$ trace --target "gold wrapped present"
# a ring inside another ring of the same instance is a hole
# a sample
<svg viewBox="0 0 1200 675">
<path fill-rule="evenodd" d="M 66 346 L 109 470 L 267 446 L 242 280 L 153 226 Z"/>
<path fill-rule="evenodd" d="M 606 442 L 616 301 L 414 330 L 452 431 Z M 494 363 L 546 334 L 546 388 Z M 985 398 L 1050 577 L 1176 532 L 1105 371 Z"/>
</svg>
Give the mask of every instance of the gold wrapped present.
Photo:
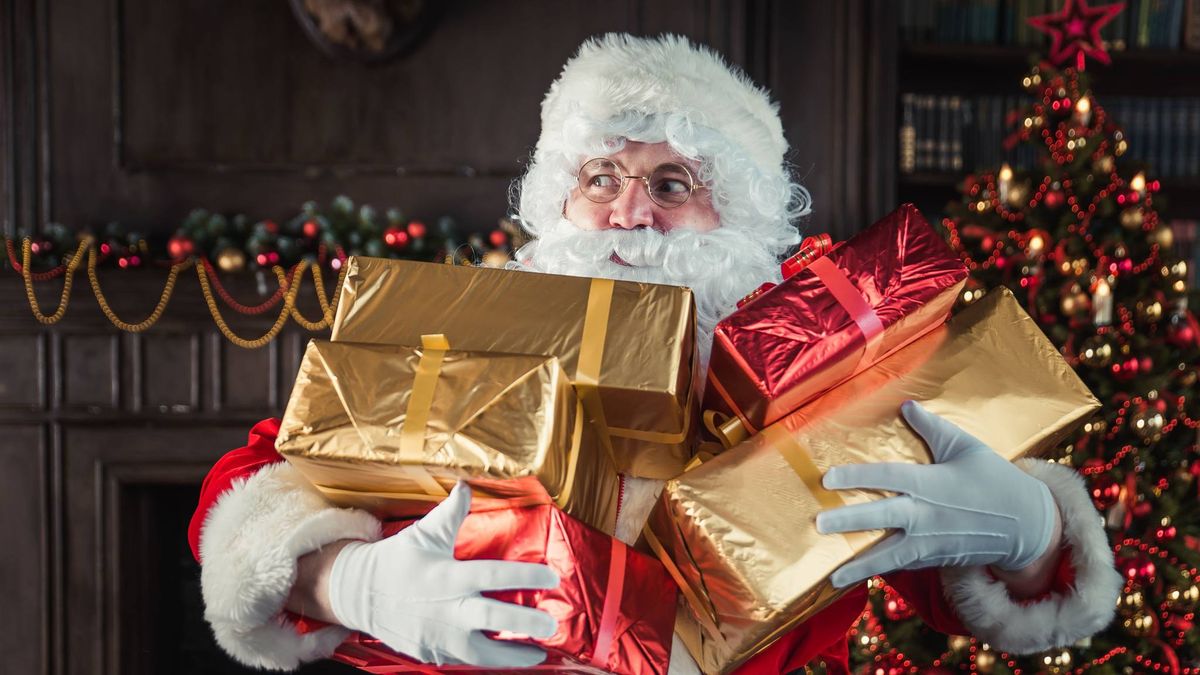
<svg viewBox="0 0 1200 675">
<path fill-rule="evenodd" d="M 556 355 L 595 422 L 601 443 L 611 447 L 618 470 L 632 475 L 664 479 L 678 475 L 689 458 L 693 433 L 692 375 L 695 364 L 694 313 L 691 291 L 687 288 L 505 270 L 358 257 L 350 259 L 332 330 L 331 340 L 365 343 L 417 344 L 422 333 L 444 333 L 455 347 L 471 351 Z"/>
<path fill-rule="evenodd" d="M 423 348 L 310 341 L 280 427 L 275 448 L 334 503 L 364 508 L 382 516 L 412 515 L 445 496 L 458 479 L 467 479 L 477 491 L 506 497 L 543 488 L 567 513 L 611 535 L 615 528 L 619 478 L 607 454 L 601 449 L 570 382 L 555 357 L 508 354 L 489 354 L 450 350 L 443 336 L 426 336 Z"/>
<path fill-rule="evenodd" d="M 820 478 L 830 466 L 853 463 L 896 462 L 930 463 L 928 448 L 900 417 L 900 403 L 911 398 L 968 431 L 1009 459 L 1046 453 L 1100 405 L 1007 289 L 994 291 L 947 323 L 731 449 L 668 482 L 647 527 L 647 539 L 682 586 L 689 605 L 679 632 L 705 673 L 726 673 L 840 596 L 827 580 L 834 570 L 886 536 L 883 531 L 822 535 L 815 530 L 815 516 L 822 510 L 884 498 L 882 491 L 824 490 Z"/>
</svg>

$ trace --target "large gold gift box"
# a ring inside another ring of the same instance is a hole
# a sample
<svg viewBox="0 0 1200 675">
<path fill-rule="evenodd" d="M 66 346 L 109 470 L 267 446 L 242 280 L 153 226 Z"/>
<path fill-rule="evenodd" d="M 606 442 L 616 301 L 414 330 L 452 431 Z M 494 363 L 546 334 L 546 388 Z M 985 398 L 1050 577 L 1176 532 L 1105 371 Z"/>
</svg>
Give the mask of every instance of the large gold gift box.
<svg viewBox="0 0 1200 675">
<path fill-rule="evenodd" d="M 691 385 L 695 363 L 694 312 L 691 292 L 687 288 L 515 271 L 360 257 L 351 257 L 332 328 L 331 340 L 365 343 L 417 344 L 422 333 L 444 333 L 456 348 L 474 351 L 556 355 L 597 425 L 601 443 L 611 446 L 618 471 L 638 476 L 665 479 L 679 475 L 690 456 L 693 435 Z"/>
<path fill-rule="evenodd" d="M 930 463 L 931 459 L 924 442 L 906 425 L 898 411 L 903 400 L 914 399 L 973 434 L 1008 459 L 1048 452 L 1100 405 L 1007 289 L 994 291 L 944 325 L 742 443 L 668 482 L 649 522 L 647 538 L 684 588 L 687 605 L 676 628 L 705 673 L 726 673 L 840 596 L 827 579 L 837 568 L 886 536 L 884 531 L 821 535 L 815 530 L 815 516 L 822 510 L 884 498 L 882 491 L 825 490 L 819 481 L 828 467 L 851 463 L 898 462 Z"/>
<path fill-rule="evenodd" d="M 567 513 L 609 534 L 614 532 L 619 479 L 608 455 L 599 446 L 567 376 L 555 357 L 508 354 L 489 354 L 452 350 L 441 336 L 427 336 L 423 348 L 311 341 L 304 355 L 276 442 L 276 449 L 334 503 L 367 509 L 381 516 L 413 515 L 444 497 L 458 479 L 469 479 L 475 491 L 504 497 L 545 489 Z"/>
</svg>

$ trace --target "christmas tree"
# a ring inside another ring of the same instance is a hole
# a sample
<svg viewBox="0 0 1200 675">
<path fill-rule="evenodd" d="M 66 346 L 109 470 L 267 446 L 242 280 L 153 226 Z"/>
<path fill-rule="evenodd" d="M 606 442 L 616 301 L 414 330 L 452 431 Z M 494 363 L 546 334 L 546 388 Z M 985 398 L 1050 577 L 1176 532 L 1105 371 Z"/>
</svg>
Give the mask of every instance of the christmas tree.
<svg viewBox="0 0 1200 675">
<path fill-rule="evenodd" d="M 1033 101 L 1010 115 L 1013 129 L 1006 145 L 1029 144 L 1036 148 L 1036 166 L 1002 167 L 965 178 L 961 200 L 950 205 L 943 223 L 948 239 L 972 272 L 960 301 L 968 305 L 1002 284 L 1011 289 L 1103 404 L 1102 411 L 1050 459 L 1075 467 L 1084 477 L 1107 526 L 1117 565 L 1126 581 L 1114 623 L 1089 640 L 1034 656 L 1014 657 L 966 636 L 944 636 L 925 627 L 895 591 L 880 579 L 872 583 L 871 602 L 851 636 L 852 655 L 860 672 L 884 675 L 913 672 L 1048 673 L 1200 673 L 1200 634 L 1193 629 L 1200 590 L 1196 574 L 1200 559 L 1200 515 L 1197 437 L 1200 415 L 1197 386 L 1198 325 L 1189 308 L 1188 265 L 1172 256 L 1173 233 L 1156 212 L 1158 181 L 1127 158 L 1128 143 L 1117 120 L 1110 119 L 1089 88 L 1084 72 L 1039 64 L 1022 81 Z"/>
</svg>

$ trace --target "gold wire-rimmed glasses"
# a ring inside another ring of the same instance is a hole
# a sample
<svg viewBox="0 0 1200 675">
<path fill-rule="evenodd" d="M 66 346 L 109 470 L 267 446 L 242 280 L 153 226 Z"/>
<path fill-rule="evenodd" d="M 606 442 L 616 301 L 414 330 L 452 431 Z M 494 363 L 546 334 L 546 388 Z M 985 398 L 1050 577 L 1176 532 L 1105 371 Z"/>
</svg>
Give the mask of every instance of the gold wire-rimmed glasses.
<svg viewBox="0 0 1200 675">
<path fill-rule="evenodd" d="M 627 175 L 616 162 L 607 158 L 592 158 L 582 165 L 577 176 L 579 190 L 584 197 L 593 202 L 604 203 L 617 199 L 626 189 L 631 180 L 637 180 L 643 183 L 651 200 L 662 208 L 675 208 L 687 202 L 693 192 L 706 186 L 697 184 L 690 170 L 681 164 L 672 162 L 660 164 L 647 176 Z"/>
</svg>

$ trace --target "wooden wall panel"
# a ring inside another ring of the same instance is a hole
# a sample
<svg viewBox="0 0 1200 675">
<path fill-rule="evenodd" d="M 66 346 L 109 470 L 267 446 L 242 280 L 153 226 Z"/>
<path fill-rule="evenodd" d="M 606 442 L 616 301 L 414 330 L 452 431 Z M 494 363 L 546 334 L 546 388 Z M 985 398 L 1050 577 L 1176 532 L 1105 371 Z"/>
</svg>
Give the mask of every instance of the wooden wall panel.
<svg viewBox="0 0 1200 675">
<path fill-rule="evenodd" d="M 246 410 L 265 407 L 272 408 L 279 406 L 277 366 L 278 362 L 279 344 L 276 340 L 261 349 L 245 349 L 232 344 L 215 332 L 209 336 L 215 352 L 214 367 L 214 380 L 218 397 L 214 407 L 219 410 Z"/>
<path fill-rule="evenodd" d="M 185 413 L 199 410 L 201 369 L 200 336 L 194 333 L 186 334 L 174 334 L 155 331 L 139 337 L 141 407 L 147 410 L 160 412 Z"/>
<path fill-rule="evenodd" d="M 5 598 L 5 610 L 0 615 L 0 652 L 3 656 L 3 671 L 15 673 L 42 673 L 46 667 L 48 597 L 47 582 L 49 530 L 45 511 L 46 495 L 43 490 L 46 458 L 42 429 L 36 425 L 0 425 L 0 467 L 0 534 L 4 539 L 5 554 L 0 555 L 0 597 Z"/>
<path fill-rule="evenodd" d="M 120 385 L 120 357 L 118 336 L 113 334 L 68 334 L 62 336 L 60 349 L 61 369 L 59 373 L 64 405 L 69 408 L 109 410 L 119 407 Z"/>
<path fill-rule="evenodd" d="M 42 333 L 0 333 L 0 386 L 0 407 L 36 410 L 44 405 L 45 375 L 46 371 L 45 354 L 45 337 Z"/>
</svg>

